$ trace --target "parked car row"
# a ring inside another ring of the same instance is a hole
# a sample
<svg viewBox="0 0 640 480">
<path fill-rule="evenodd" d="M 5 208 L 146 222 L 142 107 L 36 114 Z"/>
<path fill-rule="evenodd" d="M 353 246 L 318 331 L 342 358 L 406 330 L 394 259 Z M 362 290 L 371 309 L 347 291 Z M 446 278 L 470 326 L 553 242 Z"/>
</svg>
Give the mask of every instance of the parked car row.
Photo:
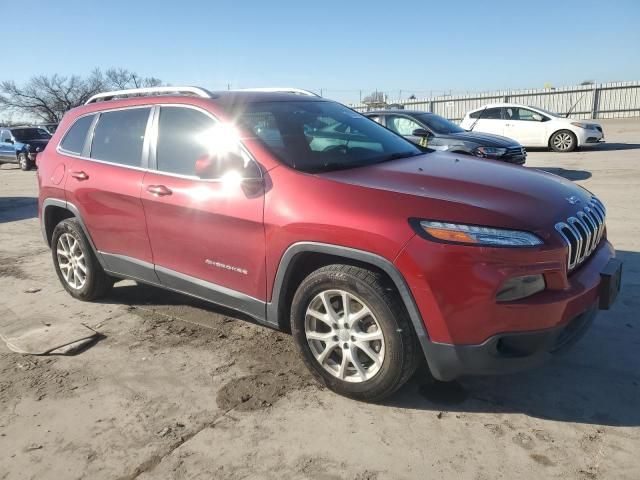
<svg viewBox="0 0 640 480">
<path fill-rule="evenodd" d="M 396 110 L 382 110 L 365 113 L 368 117 L 413 142 L 437 150 L 473 155 L 479 157 L 499 160 L 521 165 L 525 164 L 526 156 L 526 151 L 518 142 L 503 136 L 468 131 L 454 123 L 436 114 L 418 111 Z"/>
<path fill-rule="evenodd" d="M 241 91 L 210 92 L 198 87 L 156 87 L 100 94 L 65 115 L 48 148 L 38 156 L 39 213 L 42 231 L 61 285 L 74 297 L 88 302 L 106 295 L 118 279 L 132 279 L 235 309 L 269 327 L 291 332 L 301 357 L 316 379 L 332 390 L 357 399 L 378 400 L 393 394 L 423 363 L 434 378 L 445 381 L 469 374 L 510 373 L 533 366 L 569 346 L 587 330 L 598 309 L 609 309 L 620 288 L 621 266 L 607 237 L 605 206 L 592 193 L 568 180 L 537 170 L 419 147 L 402 136 L 456 143 L 456 152 L 494 154 L 517 146 L 511 139 L 467 133 L 435 116 L 378 112 L 377 118 L 385 127 L 340 104 L 303 92 Z"/>
</svg>

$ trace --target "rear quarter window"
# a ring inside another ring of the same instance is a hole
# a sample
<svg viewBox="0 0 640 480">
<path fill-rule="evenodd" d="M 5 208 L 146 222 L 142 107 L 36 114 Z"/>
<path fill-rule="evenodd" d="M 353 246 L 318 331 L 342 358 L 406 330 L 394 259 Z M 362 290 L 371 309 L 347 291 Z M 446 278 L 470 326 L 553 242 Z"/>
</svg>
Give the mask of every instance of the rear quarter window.
<svg viewBox="0 0 640 480">
<path fill-rule="evenodd" d="M 88 131 L 96 115 L 91 115 L 83 116 L 77 120 L 68 131 L 60 144 L 61 149 L 67 152 L 73 153 L 78 155 L 82 153 Z"/>
</svg>

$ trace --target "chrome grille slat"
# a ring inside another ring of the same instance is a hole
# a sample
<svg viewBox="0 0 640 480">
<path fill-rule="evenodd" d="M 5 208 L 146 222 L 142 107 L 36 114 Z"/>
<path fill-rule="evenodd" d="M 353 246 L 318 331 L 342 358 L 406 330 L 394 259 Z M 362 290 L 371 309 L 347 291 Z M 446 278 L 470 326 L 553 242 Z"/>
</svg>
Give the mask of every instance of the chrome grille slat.
<svg viewBox="0 0 640 480">
<path fill-rule="evenodd" d="M 568 272 L 572 270 L 587 260 L 596 249 L 602 238 L 605 230 L 606 210 L 603 204 L 593 196 L 588 205 L 581 210 L 577 211 L 574 216 L 570 216 L 567 220 L 556 223 L 555 228 L 558 232 L 568 247 L 567 263 Z"/>
</svg>

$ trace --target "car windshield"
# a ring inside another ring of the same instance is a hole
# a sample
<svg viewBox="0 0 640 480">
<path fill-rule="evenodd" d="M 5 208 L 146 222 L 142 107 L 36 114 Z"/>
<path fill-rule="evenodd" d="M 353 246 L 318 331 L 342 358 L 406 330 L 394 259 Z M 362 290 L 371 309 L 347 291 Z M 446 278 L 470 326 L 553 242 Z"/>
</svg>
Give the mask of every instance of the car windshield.
<svg viewBox="0 0 640 480">
<path fill-rule="evenodd" d="M 421 121 L 421 122 L 425 124 L 435 133 L 444 135 L 448 134 L 461 133 L 466 131 L 458 125 L 438 115 L 432 114 L 419 114 L 415 116 Z"/>
<path fill-rule="evenodd" d="M 51 135 L 43 129 L 39 128 L 17 128 L 11 130 L 12 133 L 16 140 L 20 142 L 26 142 L 30 140 L 47 140 L 51 138 Z"/>
<path fill-rule="evenodd" d="M 286 164 L 298 170 L 309 172 L 318 172 L 358 167 L 418 155 L 423 152 L 418 147 L 375 122 L 340 104 L 327 101 L 283 101 L 277 102 L 252 103 L 245 105 L 239 116 L 239 124 L 253 134 L 279 159 Z"/>
</svg>

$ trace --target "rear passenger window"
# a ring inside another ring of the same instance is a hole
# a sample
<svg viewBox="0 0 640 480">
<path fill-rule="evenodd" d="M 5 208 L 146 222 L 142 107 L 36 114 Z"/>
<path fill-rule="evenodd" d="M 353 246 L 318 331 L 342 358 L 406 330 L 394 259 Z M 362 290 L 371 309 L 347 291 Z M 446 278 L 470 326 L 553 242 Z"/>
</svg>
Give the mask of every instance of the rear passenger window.
<svg viewBox="0 0 640 480">
<path fill-rule="evenodd" d="M 205 140 L 208 131 L 214 128 L 216 122 L 206 115 L 191 108 L 175 107 L 162 107 L 160 113 L 156 153 L 157 169 L 164 172 L 192 176 L 196 175 L 196 162 L 209 157 L 209 146 Z"/>
<path fill-rule="evenodd" d="M 470 116 L 471 118 L 492 119 L 501 119 L 501 108 L 489 108 L 473 112 Z"/>
<path fill-rule="evenodd" d="M 62 141 L 60 147 L 67 152 L 80 155 L 82 153 L 86 137 L 89 129 L 94 119 L 95 115 L 88 115 L 78 119 L 68 131 Z"/>
<path fill-rule="evenodd" d="M 102 112 L 100 116 L 94 132 L 91 150 L 91 158 L 129 166 L 141 166 L 142 149 L 150 108 L 136 108 L 113 111 Z"/>
</svg>

